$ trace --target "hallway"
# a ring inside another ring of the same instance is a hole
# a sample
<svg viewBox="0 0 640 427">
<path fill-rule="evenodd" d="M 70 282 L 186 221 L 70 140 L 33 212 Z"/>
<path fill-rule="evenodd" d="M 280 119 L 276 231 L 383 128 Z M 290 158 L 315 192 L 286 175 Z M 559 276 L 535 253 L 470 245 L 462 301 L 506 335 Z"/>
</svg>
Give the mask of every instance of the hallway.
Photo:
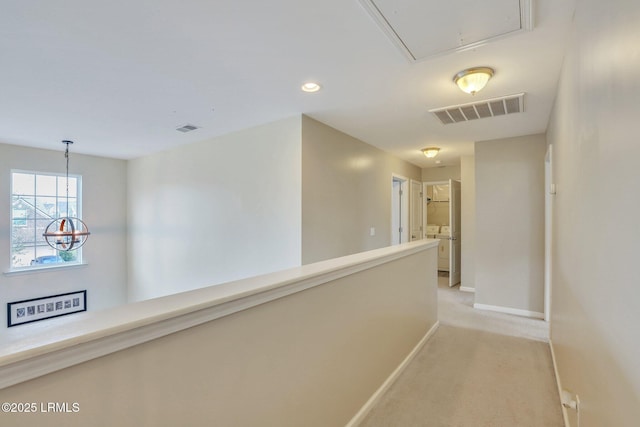
<svg viewBox="0 0 640 427">
<path fill-rule="evenodd" d="M 384 395 L 362 423 L 362 427 L 461 427 L 564 426 L 549 347 L 545 341 L 548 337 L 548 324 L 542 321 L 472 309 L 473 294 L 460 292 L 457 287 L 450 289 L 446 284 L 447 277 L 439 277 L 438 303 L 440 327 L 398 379 Z"/>
</svg>

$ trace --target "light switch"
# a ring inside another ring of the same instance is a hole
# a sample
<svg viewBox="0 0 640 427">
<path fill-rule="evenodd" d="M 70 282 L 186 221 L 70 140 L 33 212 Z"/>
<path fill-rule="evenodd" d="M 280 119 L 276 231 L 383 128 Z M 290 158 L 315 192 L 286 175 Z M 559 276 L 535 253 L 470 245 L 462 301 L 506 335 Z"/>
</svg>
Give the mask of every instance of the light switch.
<svg viewBox="0 0 640 427">
<path fill-rule="evenodd" d="M 370 230 L 370 236 L 375 236 L 375 227 L 371 227 Z"/>
</svg>

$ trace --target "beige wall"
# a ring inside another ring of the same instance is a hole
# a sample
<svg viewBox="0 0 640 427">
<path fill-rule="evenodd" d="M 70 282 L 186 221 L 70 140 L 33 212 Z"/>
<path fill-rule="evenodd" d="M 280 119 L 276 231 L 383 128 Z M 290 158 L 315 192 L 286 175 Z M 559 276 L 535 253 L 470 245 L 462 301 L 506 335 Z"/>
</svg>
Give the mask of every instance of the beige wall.
<svg viewBox="0 0 640 427">
<path fill-rule="evenodd" d="M 544 161 L 546 142 L 544 134 L 481 142 L 475 143 L 476 221 L 476 236 L 475 273 L 476 303 L 537 313 L 543 313 L 544 289 Z"/>
<path fill-rule="evenodd" d="M 302 122 L 302 258 L 303 264 L 387 246 L 391 240 L 391 185 L 393 173 L 420 181 L 420 168 L 308 117 L 303 115 Z M 375 227 L 376 235 L 370 236 L 370 227 Z"/>
<path fill-rule="evenodd" d="M 412 350 L 437 321 L 437 248 L 433 247 L 237 313 L 1 390 L 0 402 L 78 402 L 80 411 L 76 413 L 0 414 L 1 425 L 12 426 L 212 426 L 311 427 L 344 426 L 357 412 Z"/>
<path fill-rule="evenodd" d="M 580 427 L 619 426 L 637 426 L 640 419 L 640 331 L 640 285 L 637 268 L 640 207 L 639 137 L 640 133 L 640 84 L 638 78 L 640 67 L 640 3 L 636 1 L 614 0 L 608 2 L 585 0 L 577 3 L 574 31 L 564 63 L 557 97 L 548 133 L 549 143 L 553 144 L 554 160 L 553 172 L 557 188 L 554 204 L 553 280 L 551 322 L 551 335 L 563 387 L 579 395 L 582 401 Z M 577 425 L 573 411 L 569 411 L 573 427 Z"/>
<path fill-rule="evenodd" d="M 475 289 L 475 262 L 476 242 L 475 238 L 476 232 L 476 219 L 475 158 L 474 156 L 461 156 L 461 227 L 462 231 L 461 238 L 461 289 L 470 290 Z"/>
<path fill-rule="evenodd" d="M 460 166 L 446 166 L 442 167 L 424 168 L 421 171 L 421 178 L 423 182 L 428 182 L 447 181 L 450 179 L 457 180 L 461 180 L 461 170 Z"/>
<path fill-rule="evenodd" d="M 209 140 L 185 146 L 129 161 L 129 241 L 131 262 L 129 270 L 129 296 L 132 301 L 151 298 L 265 273 L 300 265 L 301 193 L 301 170 L 300 115 Z"/>
<path fill-rule="evenodd" d="M 90 311 L 126 303 L 127 269 L 126 228 L 126 185 L 127 177 L 126 162 L 121 160 L 75 154 L 71 148 L 69 173 L 82 175 L 82 208 L 83 218 L 91 233 L 83 249 L 83 260 L 86 266 L 27 272 L 11 275 L 1 274 L 10 270 L 10 223 L 8 215 L 10 211 L 11 169 L 40 172 L 65 173 L 64 145 L 59 142 L 54 144 L 58 150 L 45 150 L 0 144 L 0 211 L 2 220 L 0 224 L 0 318 L 4 320 L 2 327 L 6 327 L 6 303 L 87 289 L 87 306 Z"/>
</svg>

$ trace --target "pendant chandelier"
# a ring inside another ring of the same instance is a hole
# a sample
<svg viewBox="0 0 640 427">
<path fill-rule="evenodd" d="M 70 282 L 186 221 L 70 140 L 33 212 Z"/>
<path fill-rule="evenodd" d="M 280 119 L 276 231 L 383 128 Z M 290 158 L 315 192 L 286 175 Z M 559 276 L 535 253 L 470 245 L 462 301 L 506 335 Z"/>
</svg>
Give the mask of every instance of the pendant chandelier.
<svg viewBox="0 0 640 427">
<path fill-rule="evenodd" d="M 62 251 L 66 252 L 75 250 L 81 247 L 86 241 L 90 233 L 84 222 L 78 218 L 69 216 L 69 146 L 74 141 L 65 140 L 61 142 L 66 145 L 65 155 L 66 161 L 66 216 L 54 219 L 47 227 L 42 235 L 50 246 L 58 251 Z"/>
</svg>

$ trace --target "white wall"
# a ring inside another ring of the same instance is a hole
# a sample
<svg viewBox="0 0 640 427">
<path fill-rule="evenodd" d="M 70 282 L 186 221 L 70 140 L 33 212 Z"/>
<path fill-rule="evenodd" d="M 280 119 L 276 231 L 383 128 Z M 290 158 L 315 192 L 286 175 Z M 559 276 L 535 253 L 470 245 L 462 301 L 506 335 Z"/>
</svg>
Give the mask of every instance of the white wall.
<svg viewBox="0 0 640 427">
<path fill-rule="evenodd" d="M 544 311 L 544 161 L 546 142 L 544 134 L 528 136 L 480 142 L 475 142 L 476 224 L 475 283 L 476 291 L 476 304 L 480 304 L 520 310 L 537 314 Z"/>
<path fill-rule="evenodd" d="M 618 426 L 637 426 L 640 419 L 640 331 L 640 283 L 638 279 L 640 200 L 638 193 L 640 186 L 640 119 L 640 82 L 638 78 L 640 67 L 640 2 L 623 0 L 583 0 L 578 3 L 574 21 L 574 30 L 562 71 L 557 98 L 548 133 L 548 142 L 553 144 L 554 178 L 557 188 L 554 204 L 553 282 L 551 320 L 551 334 L 562 386 L 581 396 L 581 427 Z M 572 427 L 578 424 L 573 416 Z"/>
<path fill-rule="evenodd" d="M 70 173 L 82 175 L 83 197 L 82 208 L 83 218 L 92 233 L 83 248 L 83 258 L 87 265 L 83 266 L 14 274 L 5 274 L 10 268 L 10 213 L 11 169 L 17 169 L 40 172 L 65 173 L 64 145 L 60 142 L 57 151 L 37 149 L 0 144 L 0 217 L 4 219 L 0 224 L 0 319 L 6 319 L 6 303 L 87 289 L 87 304 L 89 311 L 126 303 L 127 269 L 126 236 L 126 189 L 127 173 L 125 161 L 77 154 L 70 150 Z M 28 324 L 17 327 L 28 328 Z"/>
<path fill-rule="evenodd" d="M 461 238 L 461 289 L 469 291 L 475 289 L 475 276 L 476 228 L 476 218 L 475 156 L 461 156 L 461 227 L 462 231 Z"/>
<path fill-rule="evenodd" d="M 129 293 L 130 300 L 146 299 L 296 266 L 301 262 L 301 120 L 299 116 L 129 161 L 129 246 L 130 250 Z"/>
</svg>

